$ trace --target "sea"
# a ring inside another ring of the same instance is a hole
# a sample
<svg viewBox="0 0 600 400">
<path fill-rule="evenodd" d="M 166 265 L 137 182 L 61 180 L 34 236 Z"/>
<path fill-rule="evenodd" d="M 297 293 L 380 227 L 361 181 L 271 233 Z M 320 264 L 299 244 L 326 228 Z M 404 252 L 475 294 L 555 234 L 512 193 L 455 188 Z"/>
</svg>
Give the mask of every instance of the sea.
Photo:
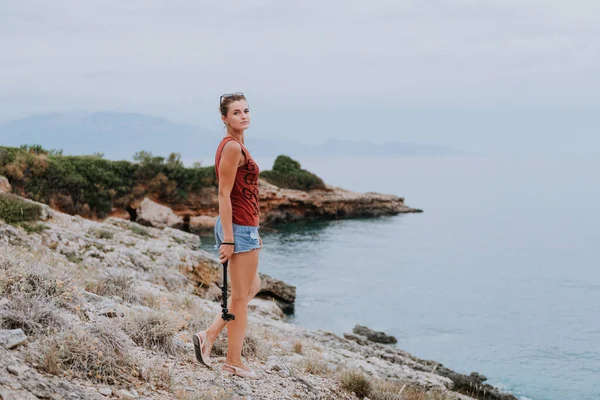
<svg viewBox="0 0 600 400">
<path fill-rule="evenodd" d="M 283 225 L 274 231 L 262 230 L 263 245 L 258 270 L 297 286 L 296 308 L 289 321 L 305 327 L 343 334 L 359 324 L 396 336 L 398 347 L 420 358 L 436 360 L 459 373 L 479 372 L 488 378 L 488 382 L 524 400 L 600 400 L 600 159 L 590 156 L 503 157 L 487 156 L 463 157 L 298 158 L 303 168 L 320 175 L 327 184 L 355 191 L 387 193 L 404 197 L 407 205 L 422 209 L 423 213 L 364 219 L 307 222 Z M 257 159 L 261 169 L 270 169 L 274 159 Z M 213 251 L 214 239 L 203 236 L 203 248 Z"/>
</svg>

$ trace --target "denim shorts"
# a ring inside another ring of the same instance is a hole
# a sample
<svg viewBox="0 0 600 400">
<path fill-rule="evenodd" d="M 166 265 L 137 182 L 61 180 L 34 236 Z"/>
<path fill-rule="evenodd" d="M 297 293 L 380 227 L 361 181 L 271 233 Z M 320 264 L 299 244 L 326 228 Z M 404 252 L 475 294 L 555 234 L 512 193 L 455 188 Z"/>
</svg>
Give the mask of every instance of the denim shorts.
<svg viewBox="0 0 600 400">
<path fill-rule="evenodd" d="M 234 254 L 245 252 L 261 248 L 259 232 L 258 234 L 258 226 L 246 226 L 233 223 L 234 244 Z M 216 243 L 215 249 L 219 249 L 224 237 L 223 229 L 220 217 L 217 217 L 214 231 Z"/>
</svg>

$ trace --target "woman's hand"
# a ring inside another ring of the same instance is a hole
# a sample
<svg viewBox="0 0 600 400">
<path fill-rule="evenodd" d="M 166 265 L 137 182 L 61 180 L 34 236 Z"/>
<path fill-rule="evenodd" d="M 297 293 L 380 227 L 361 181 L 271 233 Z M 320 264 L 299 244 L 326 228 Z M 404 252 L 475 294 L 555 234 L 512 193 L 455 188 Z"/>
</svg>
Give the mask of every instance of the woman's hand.
<svg viewBox="0 0 600 400">
<path fill-rule="evenodd" d="M 234 246 L 232 245 L 227 245 L 223 244 L 220 246 L 219 263 L 223 264 L 230 259 L 234 252 Z"/>
</svg>

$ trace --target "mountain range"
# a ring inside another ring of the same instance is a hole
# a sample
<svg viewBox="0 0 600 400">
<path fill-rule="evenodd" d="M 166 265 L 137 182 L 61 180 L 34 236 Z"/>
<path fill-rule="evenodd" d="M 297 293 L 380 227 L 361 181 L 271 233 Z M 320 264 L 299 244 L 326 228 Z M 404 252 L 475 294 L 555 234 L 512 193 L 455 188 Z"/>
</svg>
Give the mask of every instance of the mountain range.
<svg viewBox="0 0 600 400">
<path fill-rule="evenodd" d="M 71 112 L 36 115 L 0 124 L 0 145 L 16 147 L 25 144 L 38 144 L 48 149 L 62 149 L 65 154 L 76 155 L 102 153 L 109 159 L 131 159 L 134 153 L 143 150 L 166 157 L 171 152 L 180 153 L 184 161 L 205 158 L 211 159 L 223 133 L 192 125 L 178 124 L 159 117 L 136 113 L 104 112 Z M 261 138 L 248 135 L 245 143 L 255 157 L 272 157 L 283 154 L 293 157 L 306 156 L 458 156 L 467 154 L 444 146 L 412 144 L 393 141 L 382 144 L 376 144 L 365 141 L 357 142 L 348 140 L 330 139 L 319 145 L 309 145 L 285 139 Z"/>
</svg>

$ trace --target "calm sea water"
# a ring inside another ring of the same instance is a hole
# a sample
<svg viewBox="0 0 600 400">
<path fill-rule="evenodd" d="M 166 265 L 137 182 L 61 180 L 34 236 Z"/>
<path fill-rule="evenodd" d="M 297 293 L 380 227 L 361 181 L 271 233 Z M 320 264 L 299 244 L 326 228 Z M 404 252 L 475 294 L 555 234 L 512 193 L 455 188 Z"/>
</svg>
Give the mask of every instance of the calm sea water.
<svg viewBox="0 0 600 400">
<path fill-rule="evenodd" d="M 490 382 L 526 399 L 600 399 L 600 161 L 591 158 L 567 159 L 422 158 L 368 159 L 364 158 L 312 159 L 299 159 L 303 167 L 314 172 L 330 184 L 357 191 L 373 191 L 406 196 L 406 204 L 424 209 L 424 213 L 366 220 L 351 220 L 284 226 L 279 232 L 263 233 L 264 245 L 259 270 L 298 286 L 295 323 L 312 328 L 329 330 L 339 333 L 350 332 L 357 322 L 397 336 L 399 347 L 421 358 L 434 359 L 462 373 L 479 372 L 487 376 Z M 257 160 L 263 169 L 271 168 L 272 160 Z M 207 237 L 205 248 L 215 244 Z"/>
</svg>

